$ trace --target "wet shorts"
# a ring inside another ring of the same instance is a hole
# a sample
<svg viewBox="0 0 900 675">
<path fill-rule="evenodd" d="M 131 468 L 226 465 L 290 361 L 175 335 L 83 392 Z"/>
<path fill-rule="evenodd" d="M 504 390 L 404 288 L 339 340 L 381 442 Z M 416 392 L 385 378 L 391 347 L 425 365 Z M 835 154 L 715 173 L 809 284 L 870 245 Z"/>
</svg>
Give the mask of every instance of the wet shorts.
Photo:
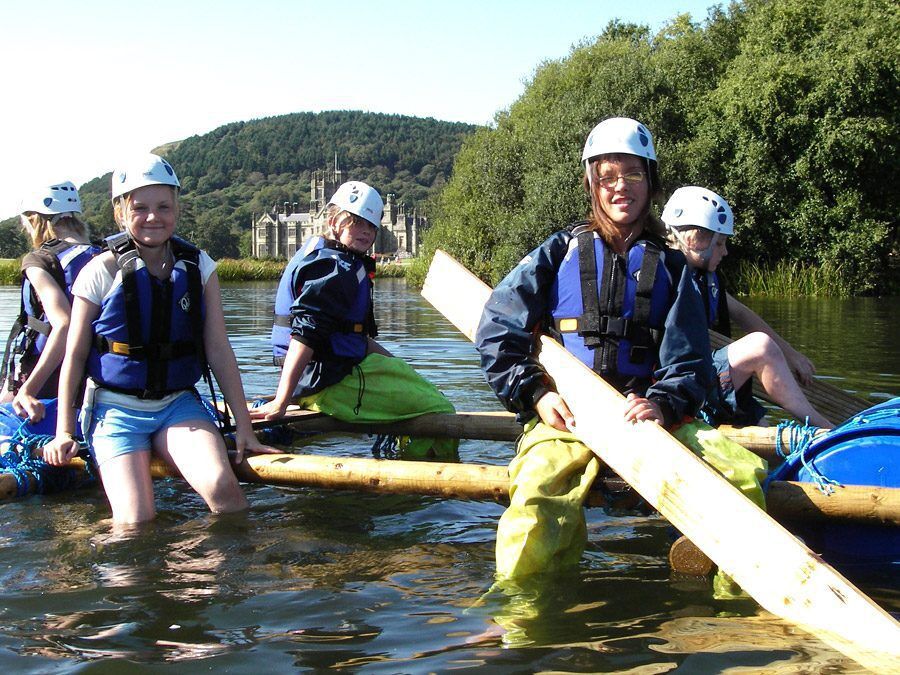
<svg viewBox="0 0 900 675">
<path fill-rule="evenodd" d="M 114 457 L 134 452 L 151 449 L 151 438 L 157 432 L 183 422 L 192 421 L 202 421 L 212 423 L 211 417 L 194 392 L 186 391 L 160 410 L 156 411 L 138 410 L 124 407 L 120 405 L 107 405 L 101 402 L 95 403 L 88 437 L 90 450 L 98 465 Z"/>
<path fill-rule="evenodd" d="M 707 399 L 700 414 L 709 425 L 729 424 L 737 426 L 751 426 L 759 423 L 766 411 L 752 395 L 752 377 L 737 390 L 734 389 L 730 364 L 728 360 L 728 346 L 713 351 L 712 358 L 717 378 L 715 383 L 708 394 Z"/>
</svg>

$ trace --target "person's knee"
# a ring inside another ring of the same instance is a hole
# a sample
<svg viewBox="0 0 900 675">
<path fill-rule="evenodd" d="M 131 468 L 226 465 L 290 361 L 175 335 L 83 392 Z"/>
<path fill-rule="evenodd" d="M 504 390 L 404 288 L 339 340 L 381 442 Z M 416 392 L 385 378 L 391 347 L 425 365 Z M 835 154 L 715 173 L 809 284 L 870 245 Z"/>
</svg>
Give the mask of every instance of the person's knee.
<svg viewBox="0 0 900 675">
<path fill-rule="evenodd" d="M 728 350 L 729 361 L 734 365 L 752 366 L 753 370 L 757 370 L 764 365 L 779 361 L 784 361 L 784 356 L 778 344 L 767 334 L 760 332 L 753 332 L 730 344 Z"/>
<path fill-rule="evenodd" d="M 243 491 L 232 472 L 230 470 L 217 472 L 209 477 L 203 486 L 198 486 L 197 490 L 204 498 L 212 510 L 218 512 L 225 512 L 238 510 L 246 508 L 247 504 Z"/>
</svg>

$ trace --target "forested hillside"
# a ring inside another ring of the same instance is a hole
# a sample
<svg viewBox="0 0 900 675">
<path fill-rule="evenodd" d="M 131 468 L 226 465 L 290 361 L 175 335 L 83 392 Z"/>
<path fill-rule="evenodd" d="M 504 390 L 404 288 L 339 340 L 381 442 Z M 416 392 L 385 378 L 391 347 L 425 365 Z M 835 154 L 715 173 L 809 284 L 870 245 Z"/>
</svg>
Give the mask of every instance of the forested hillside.
<svg viewBox="0 0 900 675">
<path fill-rule="evenodd" d="M 495 126 L 480 130 L 466 141 L 454 167 L 453 176 L 431 214 L 433 226 L 425 238 L 426 251 L 445 247 L 494 283 L 552 231 L 586 215 L 588 203 L 581 185 L 580 153 L 589 130 L 603 118 L 621 115 L 641 120 L 654 132 L 666 194 L 685 184 L 706 185 L 726 197 L 734 208 L 738 225 L 726 264 L 740 258 L 766 267 L 786 261 L 829 271 L 853 294 L 889 291 L 890 261 L 898 256 L 900 101 L 900 5 L 889 0 L 745 0 L 711 12 L 702 24 L 679 16 L 655 36 L 646 27 L 611 23 L 599 37 L 576 47 L 567 58 L 540 64 L 522 96 L 496 118 Z M 422 260 L 414 270 L 419 281 L 427 260 Z"/>
<path fill-rule="evenodd" d="M 247 252 L 251 217 L 285 201 L 298 202 L 303 211 L 308 207 L 311 171 L 333 166 L 336 157 L 345 177 L 367 181 L 384 194 L 393 193 L 406 204 L 422 203 L 442 188 L 450 174 L 452 164 L 464 138 L 477 128 L 471 125 L 405 116 L 346 111 L 318 113 L 299 113 L 226 125 L 206 134 L 196 136 L 156 149 L 172 162 L 183 184 L 181 232 L 215 257 L 236 257 Z M 109 195 L 110 173 L 90 181 L 80 188 L 87 218 L 96 236 L 112 232 L 113 224 Z M 0 257 L 15 257 L 25 251 L 25 238 L 14 235 L 19 219 L 10 219 L 0 224 Z"/>
</svg>

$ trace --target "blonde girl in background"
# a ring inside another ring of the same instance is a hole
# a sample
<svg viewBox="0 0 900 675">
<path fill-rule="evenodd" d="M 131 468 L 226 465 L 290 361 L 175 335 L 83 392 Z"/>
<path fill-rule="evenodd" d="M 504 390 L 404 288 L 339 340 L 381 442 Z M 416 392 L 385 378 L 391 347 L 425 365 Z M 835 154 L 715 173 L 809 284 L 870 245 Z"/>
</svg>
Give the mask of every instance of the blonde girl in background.
<svg viewBox="0 0 900 675">
<path fill-rule="evenodd" d="M 81 218 L 82 206 L 78 192 L 73 182 L 66 181 L 42 187 L 23 201 L 20 216 L 23 229 L 31 241 L 33 250 L 24 257 L 21 264 L 21 299 L 19 316 L 13 326 L 6 344 L 0 376 L 2 383 L 1 403 L 11 402 L 16 413 L 35 422 L 44 417 L 45 409 L 41 399 L 55 398 L 70 320 L 73 284 L 79 272 L 100 249 L 90 243 L 88 228 Z"/>
</svg>

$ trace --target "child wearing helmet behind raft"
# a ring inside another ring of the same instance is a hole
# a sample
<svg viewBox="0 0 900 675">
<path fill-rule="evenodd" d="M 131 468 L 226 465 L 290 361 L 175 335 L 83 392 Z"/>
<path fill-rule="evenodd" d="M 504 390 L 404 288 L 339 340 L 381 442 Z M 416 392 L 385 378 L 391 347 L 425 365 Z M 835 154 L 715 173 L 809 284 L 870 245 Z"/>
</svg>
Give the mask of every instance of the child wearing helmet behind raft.
<svg viewBox="0 0 900 675">
<path fill-rule="evenodd" d="M 584 184 L 591 203 L 591 217 L 554 234 L 522 260 L 491 293 L 475 337 L 487 381 L 503 403 L 526 424 L 510 469 L 510 505 L 499 520 L 496 549 L 497 576 L 502 580 L 577 565 L 587 540 L 582 504 L 600 467 L 598 458 L 568 430 L 578 423 L 535 356 L 535 335 L 539 330 L 557 335 L 565 348 L 627 396 L 624 413 L 626 422 L 650 420 L 666 427 L 762 507 L 763 501 L 759 480 L 765 477 L 765 463 L 705 425 L 694 422 L 674 427 L 699 411 L 713 373 L 702 300 L 681 252 L 666 250 L 663 225 L 651 214 L 651 201 L 660 191 L 655 149 L 648 129 L 629 117 L 602 120 L 589 135 L 583 152 Z"/>
<path fill-rule="evenodd" d="M 271 338 L 275 365 L 281 367 L 281 378 L 273 401 L 251 412 L 253 418 L 272 419 L 282 416 L 291 402 L 351 422 L 389 422 L 431 413 L 454 413 L 454 407 L 441 392 L 402 360 L 393 356 L 372 339 L 377 335 L 373 307 L 374 260 L 365 253 L 373 246 L 383 215 L 383 202 L 377 191 L 361 181 L 343 183 L 330 199 L 326 210 L 330 237 L 314 236 L 307 240 L 288 264 L 280 280 L 275 303 L 275 315 Z M 399 439 L 399 456 L 405 459 L 457 460 L 457 439 L 405 438 Z M 376 443 L 375 456 L 392 455 L 392 438 L 385 448 Z"/>
<path fill-rule="evenodd" d="M 792 371 L 803 384 L 810 384 L 815 370 L 810 360 L 795 350 L 758 315 L 724 291 L 716 271 L 727 251 L 727 238 L 734 233 L 734 216 L 726 200 L 715 193 L 702 187 L 688 186 L 675 191 L 665 206 L 661 217 L 692 269 L 704 300 L 709 327 L 729 337 L 731 320 L 749 334 L 712 353 L 717 375 L 702 411 L 703 417 L 711 424 L 756 425 L 766 412 L 750 393 L 754 375 L 774 402 L 796 417 L 818 427 L 831 428 L 833 424 L 812 406 L 795 380 Z"/>
<path fill-rule="evenodd" d="M 24 256 L 21 265 L 21 293 L 20 314 L 13 326 L 6 344 L 0 376 L 3 386 L 0 403 L 11 402 L 15 413 L 36 423 L 45 416 L 44 404 L 38 399 L 55 398 L 69 325 L 72 299 L 71 287 L 79 272 L 100 249 L 89 242 L 87 225 L 81 220 L 82 207 L 78 191 L 73 183 L 66 181 L 41 188 L 23 201 L 20 216 L 23 229 L 32 241 L 33 251 Z"/>
<path fill-rule="evenodd" d="M 97 464 L 116 524 L 134 524 L 156 516 L 150 470 L 150 450 L 175 467 L 217 514 L 245 509 L 248 505 L 230 467 L 224 441 L 194 387 L 210 366 L 236 419 L 237 463 L 244 453 L 270 450 L 258 443 L 251 426 L 237 364 L 226 334 L 215 264 L 206 253 L 174 235 L 179 213 L 179 181 L 169 162 L 153 154 L 134 159 L 112 173 L 112 196 L 115 219 L 123 231 L 105 240 L 109 249 L 86 265 L 73 287 L 74 300 L 69 338 L 61 374 L 56 438 L 44 448 L 44 457 L 50 464 L 62 465 L 75 455 L 79 445 L 74 441 L 76 396 L 83 377 L 87 375 L 80 424 Z"/>
</svg>

